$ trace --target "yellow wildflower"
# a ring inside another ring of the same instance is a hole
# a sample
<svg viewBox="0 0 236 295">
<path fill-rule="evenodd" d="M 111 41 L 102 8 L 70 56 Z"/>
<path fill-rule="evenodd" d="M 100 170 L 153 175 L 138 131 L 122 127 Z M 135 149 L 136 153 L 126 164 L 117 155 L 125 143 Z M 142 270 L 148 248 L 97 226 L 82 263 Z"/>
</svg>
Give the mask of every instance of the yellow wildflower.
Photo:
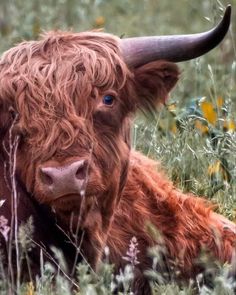
<svg viewBox="0 0 236 295">
<path fill-rule="evenodd" d="M 207 101 L 202 101 L 200 104 L 203 115 L 204 118 L 208 120 L 207 121 L 211 124 L 214 125 L 216 124 L 217 116 L 216 112 L 215 111 L 212 103 Z"/>
</svg>

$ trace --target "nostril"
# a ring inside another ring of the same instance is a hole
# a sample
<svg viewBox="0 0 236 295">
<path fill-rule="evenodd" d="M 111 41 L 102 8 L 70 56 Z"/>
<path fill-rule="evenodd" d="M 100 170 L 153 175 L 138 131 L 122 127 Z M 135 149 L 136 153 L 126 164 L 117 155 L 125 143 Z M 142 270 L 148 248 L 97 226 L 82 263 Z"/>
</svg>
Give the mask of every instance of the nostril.
<svg viewBox="0 0 236 295">
<path fill-rule="evenodd" d="M 49 173 L 42 168 L 40 170 L 40 178 L 43 183 L 47 185 L 52 185 L 53 183 L 53 179 L 49 174 Z"/>
<path fill-rule="evenodd" d="M 87 161 L 83 161 L 83 164 L 82 162 L 78 168 L 77 167 L 76 173 L 75 175 L 77 179 L 83 180 L 86 179 L 88 171 L 88 165 Z"/>
</svg>

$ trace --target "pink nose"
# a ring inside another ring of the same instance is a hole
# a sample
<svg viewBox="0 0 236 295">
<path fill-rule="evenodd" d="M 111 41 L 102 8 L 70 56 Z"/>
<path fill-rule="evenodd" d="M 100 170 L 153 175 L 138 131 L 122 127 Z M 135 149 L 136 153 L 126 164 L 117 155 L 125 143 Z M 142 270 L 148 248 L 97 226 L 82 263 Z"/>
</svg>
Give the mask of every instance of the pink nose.
<svg viewBox="0 0 236 295">
<path fill-rule="evenodd" d="M 88 161 L 84 160 L 80 160 L 65 166 L 53 167 L 41 167 L 39 175 L 41 182 L 45 190 L 51 192 L 55 197 L 59 197 L 65 195 L 78 193 L 82 193 L 85 189 L 86 180 L 88 176 Z"/>
</svg>

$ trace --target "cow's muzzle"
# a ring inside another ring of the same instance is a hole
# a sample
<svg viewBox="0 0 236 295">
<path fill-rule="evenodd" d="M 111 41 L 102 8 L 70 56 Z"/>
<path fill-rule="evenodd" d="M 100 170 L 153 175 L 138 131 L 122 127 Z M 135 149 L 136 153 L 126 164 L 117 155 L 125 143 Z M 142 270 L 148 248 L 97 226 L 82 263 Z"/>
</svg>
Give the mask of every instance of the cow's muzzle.
<svg viewBox="0 0 236 295">
<path fill-rule="evenodd" d="M 80 160 L 61 166 L 52 167 L 48 166 L 41 166 L 39 170 L 39 177 L 40 185 L 44 191 L 49 193 L 53 198 L 54 200 L 66 195 L 74 194 L 78 194 L 83 195 L 85 194 L 87 179 L 88 179 L 89 169 L 88 160 Z"/>
</svg>

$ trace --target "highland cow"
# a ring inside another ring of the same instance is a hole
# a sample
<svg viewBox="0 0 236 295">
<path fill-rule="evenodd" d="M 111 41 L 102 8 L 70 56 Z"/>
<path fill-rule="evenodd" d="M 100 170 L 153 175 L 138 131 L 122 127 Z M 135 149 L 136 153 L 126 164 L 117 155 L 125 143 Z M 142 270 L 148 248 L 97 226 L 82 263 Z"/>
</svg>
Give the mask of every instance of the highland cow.
<svg viewBox="0 0 236 295">
<path fill-rule="evenodd" d="M 34 219 L 35 229 L 34 238 L 39 246 L 42 241 L 48 251 L 51 244 L 63 250 L 65 257 L 70 266 L 73 257 L 76 263 L 83 257 L 96 270 L 105 246 L 109 247 L 111 261 L 118 270 L 126 264 L 124 257 L 132 237 L 137 237 L 139 252 L 137 258 L 139 262 L 135 267 L 135 278 L 133 288 L 136 294 L 149 294 L 148 284 L 142 272 L 153 265 L 147 254 L 147 248 L 158 243 L 146 228 L 147 223 L 153 224 L 161 234 L 166 250 L 164 259 L 166 270 L 171 262 L 177 260 L 182 279 L 193 277 L 200 271 L 194 262 L 203 247 L 210 251 L 216 258 L 223 262 L 231 262 L 235 248 L 236 233 L 235 224 L 213 212 L 205 200 L 181 193 L 164 175 L 157 163 L 131 149 L 130 138 L 130 126 L 133 114 L 139 109 L 146 111 L 154 111 L 159 103 L 165 102 L 169 93 L 179 79 L 179 71 L 176 62 L 192 59 L 204 54 L 219 44 L 227 32 L 230 21 L 230 7 L 228 7 L 221 23 L 209 32 L 192 35 L 120 39 L 114 36 L 100 32 L 69 33 L 57 32 L 48 32 L 39 41 L 23 42 L 4 53 L 0 61 L 0 125 L 1 195 L 7 199 L 0 209 L 0 215 L 4 215 L 9 221 L 14 217 L 13 228 L 17 222 L 26 221 L 31 214 Z M 79 247 L 79 254 L 68 249 L 68 236 Z M 166 271 L 160 265 L 160 271 Z"/>
</svg>

